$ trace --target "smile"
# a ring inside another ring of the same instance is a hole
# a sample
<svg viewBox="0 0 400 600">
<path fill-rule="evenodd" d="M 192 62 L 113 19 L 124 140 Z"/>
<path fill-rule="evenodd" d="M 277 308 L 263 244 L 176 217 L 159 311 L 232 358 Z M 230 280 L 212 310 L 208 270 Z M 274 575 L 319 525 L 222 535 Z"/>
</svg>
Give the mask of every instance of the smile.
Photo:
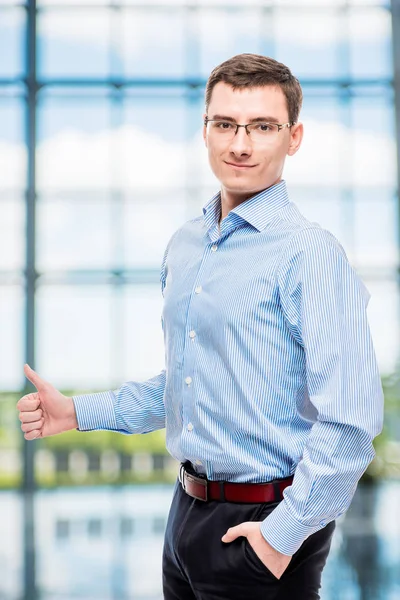
<svg viewBox="0 0 400 600">
<path fill-rule="evenodd" d="M 244 170 L 252 168 L 257 165 L 243 165 L 232 163 L 231 163 L 225 161 L 226 164 L 231 167 L 235 169 L 242 170 Z"/>
</svg>

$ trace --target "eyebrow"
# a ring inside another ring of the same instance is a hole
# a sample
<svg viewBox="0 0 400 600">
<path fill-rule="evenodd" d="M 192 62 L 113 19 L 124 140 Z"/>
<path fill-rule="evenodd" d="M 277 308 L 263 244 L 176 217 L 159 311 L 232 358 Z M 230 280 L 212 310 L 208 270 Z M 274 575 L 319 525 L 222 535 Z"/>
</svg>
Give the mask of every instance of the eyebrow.
<svg viewBox="0 0 400 600">
<path fill-rule="evenodd" d="M 270 116 L 265 116 L 261 117 L 257 117 L 250 120 L 249 123 L 265 122 L 274 123 L 279 123 L 279 121 L 276 117 Z M 231 122 L 236 123 L 236 120 L 233 118 L 225 115 L 215 114 L 217 115 L 213 115 L 212 120 L 216 120 L 227 121 Z"/>
</svg>

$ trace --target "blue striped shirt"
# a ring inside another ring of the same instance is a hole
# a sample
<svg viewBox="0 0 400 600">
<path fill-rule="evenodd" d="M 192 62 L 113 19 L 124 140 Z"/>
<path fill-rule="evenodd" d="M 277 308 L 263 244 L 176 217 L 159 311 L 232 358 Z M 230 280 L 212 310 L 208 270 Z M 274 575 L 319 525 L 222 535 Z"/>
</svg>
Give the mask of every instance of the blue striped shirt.
<svg viewBox="0 0 400 600">
<path fill-rule="evenodd" d="M 260 526 L 263 536 L 276 550 L 291 556 L 310 535 L 347 510 L 358 481 L 374 455 L 372 439 L 382 429 L 383 393 L 366 315 L 369 293 L 346 259 L 345 252 L 331 233 L 306 219 L 288 197 L 284 180 L 235 207 L 220 224 L 220 194 L 216 194 L 204 208 L 203 215 L 184 224 L 172 237 L 166 250 L 160 276 L 164 301 L 162 318 L 165 346 L 165 370 L 146 382 L 126 382 L 119 390 L 73 397 L 80 430 L 105 429 L 127 433 L 144 433 L 166 427 L 167 449 L 179 461 L 191 460 L 197 471 L 206 474 L 209 479 L 239 482 L 263 482 L 295 474 L 293 484 L 285 490 L 284 499 Z"/>
</svg>

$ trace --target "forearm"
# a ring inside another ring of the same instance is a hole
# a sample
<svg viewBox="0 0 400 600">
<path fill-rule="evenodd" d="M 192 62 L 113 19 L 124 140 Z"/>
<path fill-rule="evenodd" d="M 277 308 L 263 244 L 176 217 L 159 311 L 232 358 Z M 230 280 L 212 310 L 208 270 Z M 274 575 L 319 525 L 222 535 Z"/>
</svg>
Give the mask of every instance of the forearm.
<svg viewBox="0 0 400 600">
<path fill-rule="evenodd" d="M 111 430 L 126 434 L 141 433 L 146 433 L 165 427 L 165 412 L 163 399 L 164 395 L 166 376 L 165 369 L 159 375 L 144 382 L 128 382 L 122 385 L 118 390 L 85 395 L 74 396 L 73 398 L 79 431 L 99 430 Z"/>
</svg>

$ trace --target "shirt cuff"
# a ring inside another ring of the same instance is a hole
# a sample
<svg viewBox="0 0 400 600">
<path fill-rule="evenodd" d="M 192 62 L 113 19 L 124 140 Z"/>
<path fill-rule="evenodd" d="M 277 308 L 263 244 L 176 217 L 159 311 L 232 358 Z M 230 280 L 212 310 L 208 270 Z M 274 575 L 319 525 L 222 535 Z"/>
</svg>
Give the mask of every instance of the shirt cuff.
<svg viewBox="0 0 400 600">
<path fill-rule="evenodd" d="M 307 537 L 326 526 L 326 521 L 321 521 L 318 526 L 311 526 L 303 524 L 293 517 L 284 500 L 268 515 L 268 516 L 261 524 L 260 529 L 263 536 L 270 545 L 276 550 L 284 555 L 291 556 L 298 550 Z"/>
<path fill-rule="evenodd" d="M 115 395 L 110 391 L 72 397 L 74 403 L 78 425 L 78 430 L 84 431 L 99 430 L 117 430 L 117 422 L 114 407 Z"/>
</svg>

